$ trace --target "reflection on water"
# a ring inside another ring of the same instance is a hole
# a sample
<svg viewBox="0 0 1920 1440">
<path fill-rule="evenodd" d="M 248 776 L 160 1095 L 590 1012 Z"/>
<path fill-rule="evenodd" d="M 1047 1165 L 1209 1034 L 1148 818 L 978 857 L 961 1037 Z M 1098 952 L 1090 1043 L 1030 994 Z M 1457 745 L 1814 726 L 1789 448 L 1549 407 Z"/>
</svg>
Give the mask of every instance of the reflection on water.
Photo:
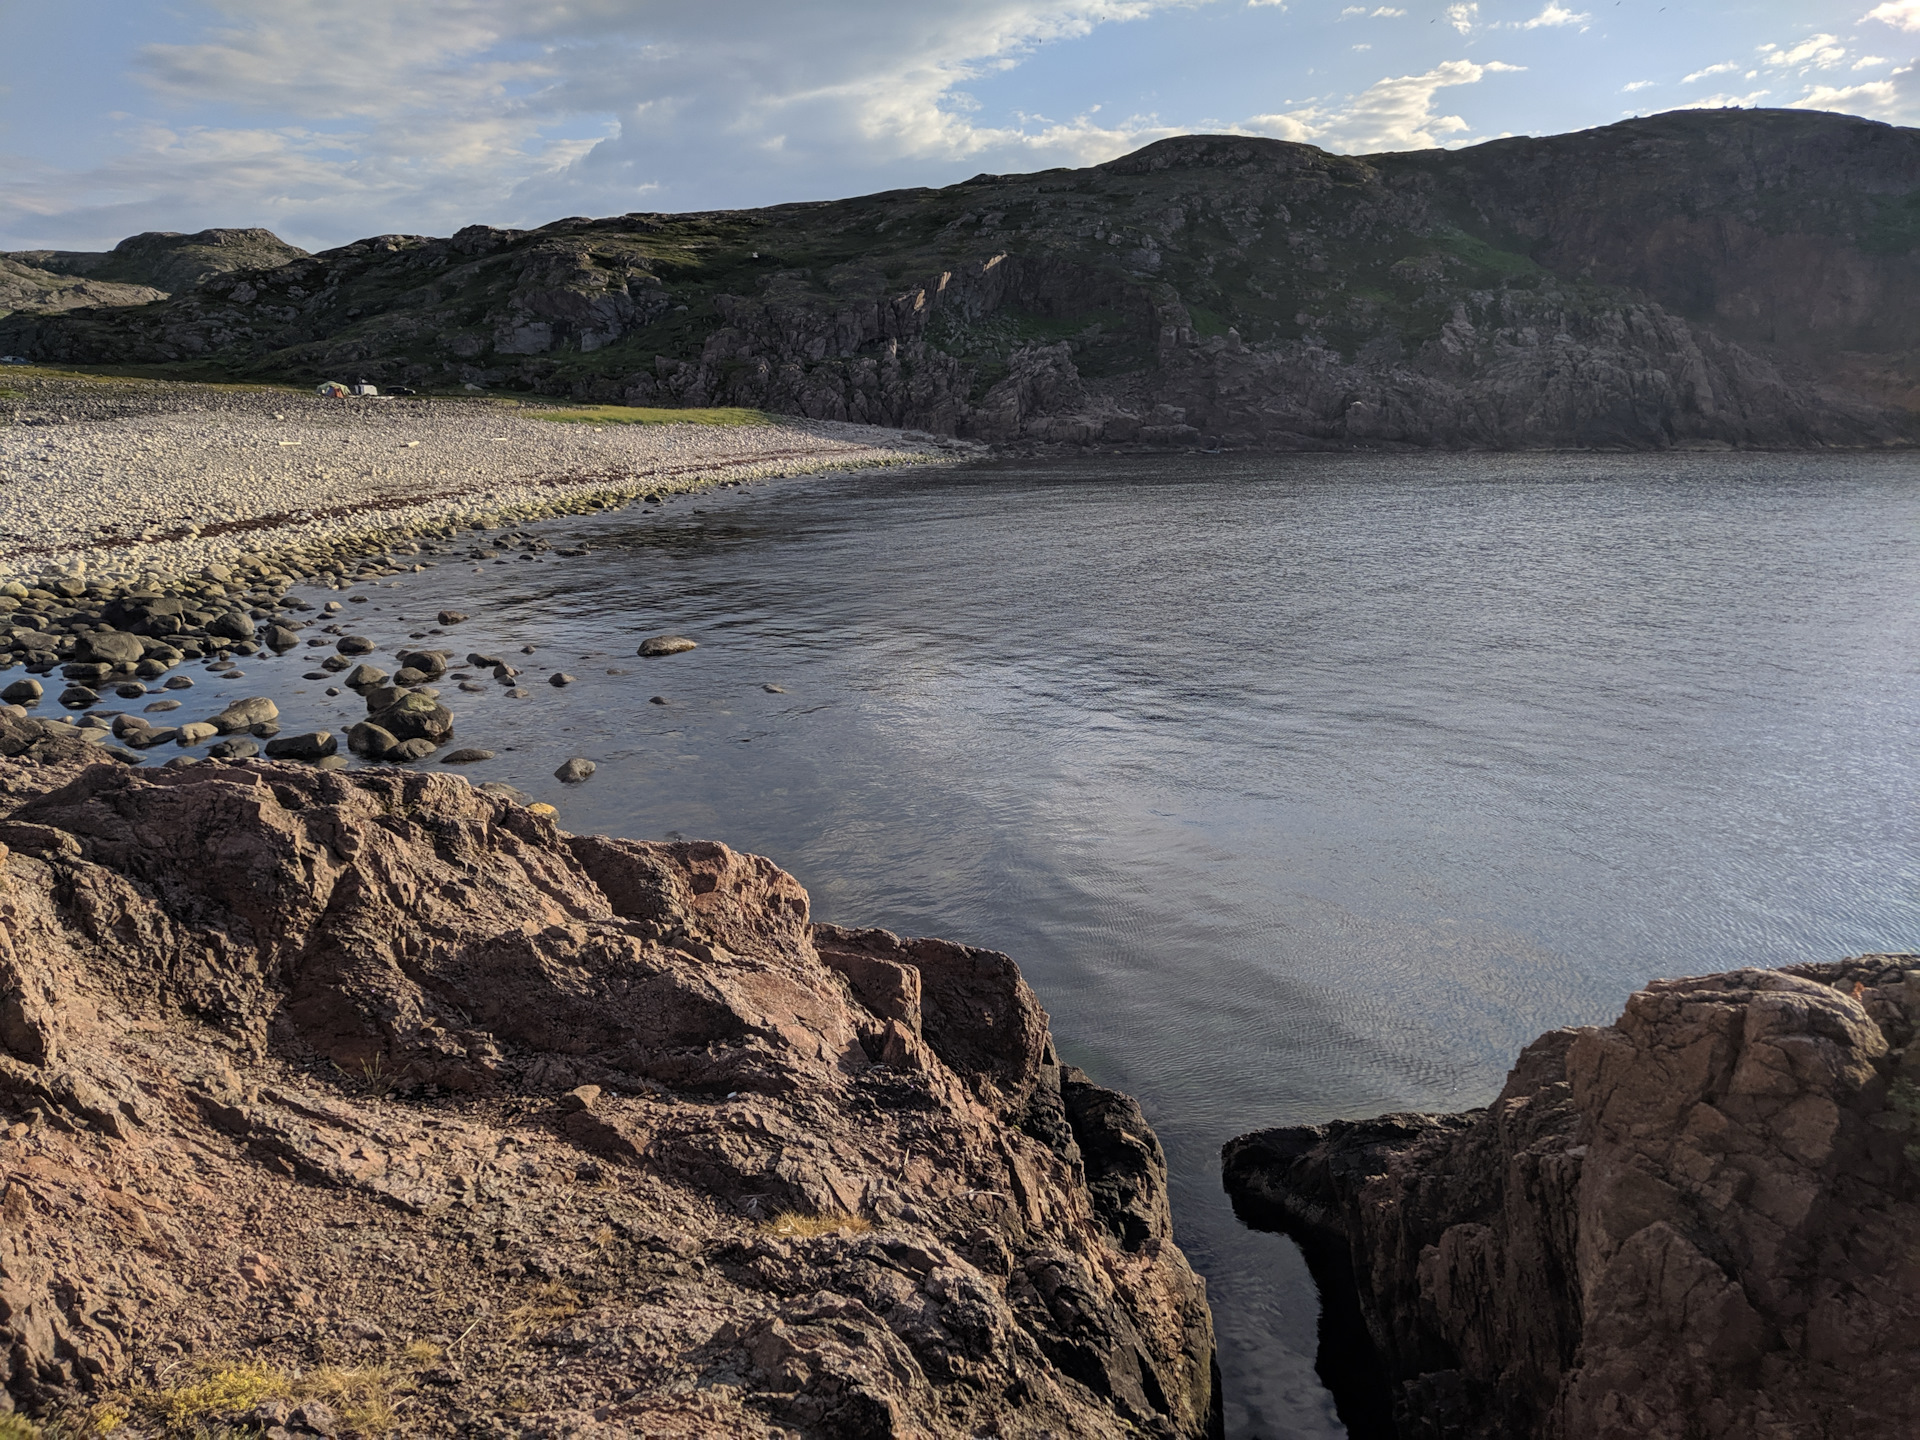
<svg viewBox="0 0 1920 1440">
<path fill-rule="evenodd" d="M 529 701 L 448 692 L 464 741 L 502 752 L 468 777 L 507 779 L 560 805 L 569 829 L 715 837 L 774 857 L 810 887 L 820 917 L 962 939 L 1013 953 L 1049 1007 L 1064 1057 L 1139 1097 L 1169 1149 L 1180 1239 L 1211 1283 L 1233 1436 L 1329 1436 L 1341 1429 L 1313 1368 L 1316 1300 L 1290 1243 L 1240 1228 L 1218 1190 L 1217 1146 L 1239 1130 L 1399 1108 L 1465 1108 L 1490 1098 L 1517 1048 L 1547 1027 L 1604 1021 L 1648 977 L 1915 946 L 1920 496 L 1903 457 L 1606 456 L 1129 459 L 781 482 L 663 509 L 541 526 L 600 547 L 584 560 L 440 567 L 348 610 L 386 648 L 441 605 L 475 614 L 451 639 L 496 653 L 531 642 Z M 286 720 L 338 724 L 359 708 L 308 688 Z M 659 661 L 633 658 L 638 639 L 664 631 L 694 636 L 701 649 Z M 598 761 L 592 782 L 565 790 L 548 777 L 572 753 Z M 254 664 L 249 693 L 300 662 Z M 536 682 L 561 667 L 582 678 L 563 693 Z"/>
</svg>

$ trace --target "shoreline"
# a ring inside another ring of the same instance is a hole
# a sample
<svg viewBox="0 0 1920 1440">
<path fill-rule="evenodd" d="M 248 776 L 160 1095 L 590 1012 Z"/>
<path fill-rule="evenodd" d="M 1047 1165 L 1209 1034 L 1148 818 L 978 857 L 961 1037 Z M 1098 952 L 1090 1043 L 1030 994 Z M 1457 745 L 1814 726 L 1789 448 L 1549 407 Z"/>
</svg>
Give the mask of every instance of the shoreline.
<svg viewBox="0 0 1920 1440">
<path fill-rule="evenodd" d="M 691 493 L 723 484 L 900 465 L 957 463 L 983 455 L 984 447 L 910 431 L 776 417 L 753 423 L 560 423 L 540 417 L 568 409 L 563 404 L 390 397 L 333 402 L 289 390 L 34 374 L 0 376 L 39 387 L 33 399 L 72 412 L 94 407 L 106 414 L 40 420 L 0 430 L 0 581 L 78 580 L 93 590 L 170 589 L 215 565 L 278 572 L 296 580 L 322 577 L 343 561 L 371 557 L 404 542 L 615 508 L 650 494 Z"/>
<path fill-rule="evenodd" d="M 248 761 L 262 754 L 340 768 L 348 748 L 374 762 L 491 757 L 490 750 L 451 749 L 454 718 L 429 683 L 461 665 L 457 651 L 430 649 L 446 627 L 421 629 L 393 648 L 395 677 L 371 664 L 374 641 L 342 634 L 342 606 L 300 598 L 297 588 L 340 591 L 456 561 L 466 543 L 536 522 L 764 480 L 849 470 L 962 463 L 982 447 L 918 434 L 823 422 L 782 423 L 707 411 L 722 423 L 560 421 L 566 407 L 392 398 L 343 402 L 287 392 L 137 381 L 100 384 L 56 376 L 42 394 L 74 412 L 110 411 L 0 432 L 0 670 L 26 669 L 0 693 L 8 710 L 59 736 L 80 735 L 123 764 L 140 765 L 162 744 L 184 764 L 204 758 Z M 288 655 L 302 645 L 328 647 L 320 669 L 369 700 L 368 724 L 281 738 L 278 707 L 269 693 L 234 701 L 248 712 L 171 725 L 193 681 L 178 669 L 194 659 L 234 680 L 239 658 Z M 375 706 L 403 700 L 433 716 L 405 721 L 398 745 L 376 724 Z M 95 491 L 145 499 L 145 511 L 95 501 Z M 149 522 L 171 509 L 170 529 Z"/>
</svg>

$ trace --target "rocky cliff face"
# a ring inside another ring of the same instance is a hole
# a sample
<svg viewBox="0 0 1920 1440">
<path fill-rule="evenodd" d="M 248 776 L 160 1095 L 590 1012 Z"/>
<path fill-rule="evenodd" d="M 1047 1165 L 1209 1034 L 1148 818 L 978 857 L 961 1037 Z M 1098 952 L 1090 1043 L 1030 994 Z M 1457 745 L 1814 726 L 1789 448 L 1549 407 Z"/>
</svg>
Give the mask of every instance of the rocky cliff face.
<svg viewBox="0 0 1920 1440">
<path fill-rule="evenodd" d="M 1867 956 L 1847 962 L 1658 982 L 1633 996 L 1614 1026 L 1549 1033 L 1528 1048 L 1490 1108 L 1458 1116 L 1405 1115 L 1246 1134 L 1225 1147 L 1225 1182 L 1245 1218 L 1300 1238 L 1346 1341 L 1371 1348 L 1373 1363 L 1334 1373 L 1360 1434 L 1578 1440 L 1911 1435 L 1920 1329 L 1920 956 Z"/>
<path fill-rule="evenodd" d="M 0 316 L 10 311 L 56 312 L 88 307 L 128 307 L 167 299 L 171 292 L 189 290 L 212 276 L 245 269 L 271 269 L 307 254 L 264 229 L 209 229 L 190 235 L 173 232 L 148 232 L 125 239 L 109 252 L 24 251 L 0 254 Z"/>
<path fill-rule="evenodd" d="M 811 924 L 806 893 L 769 862 L 713 844 L 658 845 L 561 833 L 547 818 L 453 778 L 244 763 L 130 772 L 0 715 L 0 1025 L 0 1402 L 124 1436 L 194 1434 L 222 1424 L 270 1435 L 1206 1436 L 1217 1426 L 1205 1292 L 1170 1239 L 1162 1156 L 1136 1105 L 1054 1060 L 1046 1016 L 1008 957 L 956 945 Z"/>
<path fill-rule="evenodd" d="M 1255 137 L 1178 137 L 1101 166 L 757 211 L 561 220 L 530 233 L 473 227 L 447 240 L 387 235 L 269 269 L 226 275 L 162 304 L 0 321 L 0 346 L 49 360 L 193 364 L 231 374 L 502 387 L 642 404 L 732 404 L 1015 442 L 1309 446 L 1868 445 L 1908 442 L 1916 432 L 1909 367 L 1920 317 L 1920 133 L 1829 114 L 1742 111 L 1669 115 L 1546 140 L 1509 140 L 1464 151 L 1352 157 Z"/>
</svg>

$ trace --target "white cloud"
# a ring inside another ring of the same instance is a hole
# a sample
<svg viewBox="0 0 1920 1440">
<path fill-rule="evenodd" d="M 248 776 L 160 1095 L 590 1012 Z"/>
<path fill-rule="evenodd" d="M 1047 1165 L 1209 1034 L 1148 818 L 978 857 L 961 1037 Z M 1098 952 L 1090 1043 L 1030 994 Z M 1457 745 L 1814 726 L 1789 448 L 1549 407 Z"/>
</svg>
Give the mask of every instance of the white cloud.
<svg viewBox="0 0 1920 1440">
<path fill-rule="evenodd" d="M 1787 102 L 1787 108 L 1800 108 L 1841 111 L 1866 115 L 1871 115 L 1896 103 L 1896 87 L 1892 80 L 1882 80 L 1844 88 L 1820 85 L 1810 87 L 1807 94 L 1796 100 Z"/>
<path fill-rule="evenodd" d="M 1358 52 L 1370 51 L 1372 47 L 1370 43 L 1362 43 L 1351 46 L 1352 50 Z"/>
<path fill-rule="evenodd" d="M 1681 84 L 1691 84 L 1714 75 L 1736 71 L 1742 67 L 1736 62 L 1729 61 L 1712 65 L 1683 77 Z"/>
<path fill-rule="evenodd" d="M 1383 6 L 1375 9 L 1372 13 L 1372 18 L 1400 18 L 1405 16 L 1407 12 L 1403 9 Z"/>
<path fill-rule="evenodd" d="M 1445 12 L 1448 23 L 1459 33 L 1463 35 L 1470 33 L 1477 20 L 1479 6 L 1476 0 L 1475 3 L 1457 3 L 1449 5 Z"/>
<path fill-rule="evenodd" d="M 1559 27 L 1587 24 L 1592 17 L 1586 13 L 1576 13 L 1553 0 L 1548 0 L 1540 14 L 1523 22 L 1519 22 L 1517 28 L 1528 29 Z"/>
<path fill-rule="evenodd" d="M 1769 90 L 1761 89 L 1742 96 L 1718 94 L 1701 98 L 1673 107 L 1679 109 L 1747 108 L 1755 106 L 1770 94 Z"/>
<path fill-rule="evenodd" d="M 1808 68 L 1830 68 L 1838 64 L 1845 56 L 1845 51 L 1832 34 L 1817 34 L 1786 50 L 1775 44 L 1767 44 L 1759 47 L 1762 65 L 1783 68 L 1798 66 Z"/>
<path fill-rule="evenodd" d="M 1631 93 L 1652 87 L 1659 82 L 1644 80 L 1628 83 L 1622 87 L 1622 93 Z"/>
<path fill-rule="evenodd" d="M 1799 98 L 1786 103 L 1791 108 L 1838 111 L 1897 124 L 1911 125 L 1920 120 L 1920 77 L 1910 65 L 1892 71 L 1887 78 L 1848 86 L 1811 84 Z"/>
<path fill-rule="evenodd" d="M 1873 68 L 1892 63 L 1888 58 L 1870 55 L 1859 58 L 1850 68 L 1855 71 Z"/>
<path fill-rule="evenodd" d="M 179 119 L 129 123 L 118 155 L 86 171 L 12 170 L 0 188 L 0 224 L 14 235 L 90 233 L 106 241 L 145 225 L 269 224 L 309 243 L 331 243 L 373 230 L 444 230 L 467 222 L 538 223 L 558 214 L 754 203 L 918 181 L 945 168 L 1020 169 L 1103 160 L 1171 131 L 1151 117 L 981 122 L 965 94 L 969 82 L 1012 66 L 1039 47 L 1190 0 L 897 0 L 883 7 L 739 0 L 723 5 L 661 5 L 630 0 L 441 0 L 431 7 L 383 0 L 334 0 L 318 6 L 261 6 L 251 0 L 202 0 L 219 21 L 186 43 L 148 46 L 140 61 L 150 95 Z"/>
<path fill-rule="evenodd" d="M 1920 31 L 1920 0 L 1887 0 L 1860 18 L 1864 21 L 1879 21 L 1903 30 Z"/>
<path fill-rule="evenodd" d="M 1253 117 L 1249 128 L 1285 139 L 1352 153 L 1369 153 L 1434 148 L 1457 139 L 1471 128 L 1462 116 L 1435 114 L 1435 96 L 1442 88 L 1478 83 L 1486 74 L 1517 71 L 1524 68 L 1498 62 L 1480 64 L 1455 59 L 1422 74 L 1382 79 L 1341 106 L 1315 105 L 1283 113 Z"/>
</svg>

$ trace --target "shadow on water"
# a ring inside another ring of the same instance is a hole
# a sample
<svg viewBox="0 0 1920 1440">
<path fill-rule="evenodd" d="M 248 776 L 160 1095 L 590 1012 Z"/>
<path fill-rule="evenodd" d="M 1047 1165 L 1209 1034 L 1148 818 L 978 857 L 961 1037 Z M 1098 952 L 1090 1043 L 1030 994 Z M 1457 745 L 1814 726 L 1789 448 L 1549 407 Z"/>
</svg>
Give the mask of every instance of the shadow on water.
<svg viewBox="0 0 1920 1440">
<path fill-rule="evenodd" d="M 1236 1196 L 1232 1205 L 1235 1217 L 1252 1230 L 1283 1234 L 1298 1245 L 1316 1289 L 1320 1309 L 1314 1371 L 1331 1396 L 1336 1413 L 1350 1440 L 1397 1440 L 1393 1411 L 1394 1381 L 1368 1327 L 1360 1305 L 1350 1247 L 1309 1227 L 1297 1226 L 1281 1209 Z"/>
</svg>

